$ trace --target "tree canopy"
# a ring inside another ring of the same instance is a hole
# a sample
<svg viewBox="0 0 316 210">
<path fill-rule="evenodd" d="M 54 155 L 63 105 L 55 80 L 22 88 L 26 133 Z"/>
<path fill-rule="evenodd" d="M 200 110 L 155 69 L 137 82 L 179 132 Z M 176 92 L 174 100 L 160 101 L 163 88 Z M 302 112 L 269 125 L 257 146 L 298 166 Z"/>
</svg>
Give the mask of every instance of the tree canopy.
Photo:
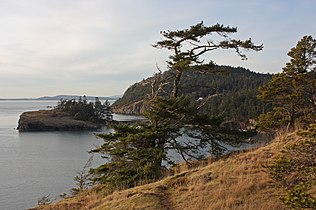
<svg viewBox="0 0 316 210">
<path fill-rule="evenodd" d="M 266 74 L 256 73 L 241 67 L 221 66 L 216 65 L 211 67 L 206 73 L 191 69 L 184 72 L 180 81 L 179 90 L 179 96 L 185 96 L 189 97 L 193 100 L 199 100 L 205 103 L 202 109 L 207 113 L 212 116 L 223 114 L 227 120 L 232 121 L 241 127 L 245 126 L 250 119 L 256 119 L 264 110 L 269 111 L 271 106 L 256 98 L 259 93 L 258 88 L 271 80 L 272 75 Z M 139 114 L 146 109 L 146 103 L 143 103 L 150 97 L 147 95 L 152 95 L 151 90 L 152 81 L 157 81 L 157 75 L 143 80 L 130 86 L 125 92 L 122 98 L 116 101 L 112 106 L 113 111 L 132 114 Z M 171 71 L 167 71 L 158 76 L 161 78 L 169 78 L 163 88 L 165 92 L 160 92 L 158 96 L 167 96 L 172 90 L 172 80 L 170 76 L 174 73 Z M 156 90 L 159 88 L 156 85 Z"/>
<path fill-rule="evenodd" d="M 68 113 L 72 115 L 75 119 L 85 121 L 89 121 L 95 123 L 103 123 L 106 121 L 111 121 L 112 119 L 112 114 L 110 106 L 110 103 L 107 101 L 102 104 L 98 97 L 95 98 L 95 102 L 88 102 L 85 96 L 82 97 L 80 96 L 78 101 L 74 100 L 76 99 L 70 100 L 66 100 L 60 99 L 56 108 L 58 110 L 60 110 Z"/>
<path fill-rule="evenodd" d="M 238 146 L 246 139 L 252 136 L 252 132 L 242 131 L 237 129 L 233 129 L 223 124 L 224 117 L 220 116 L 210 116 L 200 112 L 198 107 L 202 104 L 193 101 L 187 97 L 157 97 L 151 101 L 151 105 L 144 114 L 149 122 L 132 125 L 113 125 L 114 133 L 108 134 L 97 134 L 98 137 L 104 139 L 104 144 L 91 152 L 101 153 L 108 161 L 108 162 L 93 170 L 97 181 L 108 184 L 112 187 L 131 187 L 145 180 L 150 181 L 160 179 L 164 170 L 177 163 L 167 155 L 170 152 L 178 153 L 184 161 L 189 161 L 198 159 L 202 159 L 208 156 L 219 157 L 227 150 L 227 146 Z"/>
<path fill-rule="evenodd" d="M 309 36 L 304 36 L 289 52 L 290 60 L 283 69 L 281 73 L 274 75 L 270 81 L 259 89 L 259 98 L 265 101 L 273 104 L 273 110 L 260 116 L 259 125 L 264 129 L 279 129 L 281 128 L 294 129 L 296 125 L 298 127 L 305 127 L 314 121 L 316 116 L 316 40 Z"/>
<path fill-rule="evenodd" d="M 252 43 L 251 39 L 244 41 L 237 40 L 229 38 L 228 34 L 235 33 L 237 29 L 217 24 L 212 26 L 206 26 L 201 22 L 187 29 L 176 31 L 161 32 L 165 39 L 156 43 L 154 47 L 161 48 L 165 48 L 173 52 L 168 62 L 173 80 L 171 91 L 167 93 L 164 97 L 154 93 L 161 90 L 163 84 L 167 82 L 165 78 L 153 81 L 151 98 L 147 102 L 148 106 L 144 113 L 148 121 L 147 122 L 134 125 L 114 125 L 114 133 L 108 134 L 98 134 L 97 136 L 104 140 L 104 144 L 92 151 L 103 154 L 110 161 L 93 170 L 98 181 L 109 184 L 112 187 L 130 187 L 145 180 L 155 180 L 161 177 L 164 168 L 175 163 L 170 159 L 167 152 L 172 151 L 178 152 L 185 162 L 194 159 L 200 159 L 210 155 L 217 157 L 221 155 L 227 150 L 227 146 L 237 146 L 253 133 L 232 128 L 224 124 L 223 115 L 212 116 L 202 111 L 204 103 L 198 100 L 192 100 L 192 98 L 178 95 L 180 80 L 184 71 L 190 69 L 202 71 L 206 66 L 211 67 L 215 66 L 213 62 L 205 65 L 200 58 L 204 53 L 218 49 L 235 49 L 238 55 L 245 59 L 247 58 L 241 51 L 241 49 L 260 51 L 264 47 L 261 45 L 257 46 Z M 203 43 L 205 37 L 214 33 L 218 34 L 223 40 L 219 42 L 208 40 Z M 159 84 L 154 84 L 158 81 Z"/>
<path fill-rule="evenodd" d="M 169 68 L 175 71 L 171 96 L 176 97 L 178 96 L 180 78 L 181 78 L 183 71 L 189 68 L 193 65 L 199 65 L 205 62 L 201 58 L 202 55 L 210 51 L 221 49 L 233 49 L 243 59 L 247 59 L 246 55 L 242 51 L 242 49 L 249 50 L 259 51 L 263 49 L 263 45 L 255 45 L 250 38 L 243 41 L 230 38 L 229 35 L 238 31 L 236 27 L 225 26 L 217 23 L 217 24 L 210 26 L 205 26 L 203 21 L 186 29 L 174 31 L 162 31 L 161 33 L 164 39 L 155 43 L 153 46 L 156 48 L 164 48 L 171 51 L 172 53 L 167 61 Z M 218 41 L 208 38 L 215 33 L 222 40 Z M 208 63 L 212 64 L 213 60 Z"/>
</svg>

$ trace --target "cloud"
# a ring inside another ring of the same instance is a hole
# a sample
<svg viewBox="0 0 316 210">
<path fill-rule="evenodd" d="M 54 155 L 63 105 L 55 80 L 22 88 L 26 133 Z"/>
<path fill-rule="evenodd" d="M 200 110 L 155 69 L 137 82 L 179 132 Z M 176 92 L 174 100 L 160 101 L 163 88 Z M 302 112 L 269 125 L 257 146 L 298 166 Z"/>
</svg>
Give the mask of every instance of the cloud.
<svg viewBox="0 0 316 210">
<path fill-rule="evenodd" d="M 229 26 L 238 26 L 238 32 L 234 37 L 244 39 L 251 37 L 256 43 L 265 45 L 264 51 L 259 53 L 247 53 L 249 60 L 245 62 L 240 60 L 233 52 L 219 51 L 210 54 L 209 58 L 220 64 L 242 66 L 261 72 L 276 72 L 281 70 L 288 58 L 286 54 L 304 34 L 315 35 L 316 27 L 313 22 L 315 15 L 313 9 L 316 5 L 315 1 L 311 0 L 297 1 L 286 0 L 274 1 L 255 1 L 245 0 L 236 2 L 232 0 L 197 1 L 189 0 L 160 1 L 152 0 L 54 0 L 1 0 L 0 5 L 0 97 L 33 96 L 64 93 L 83 93 L 91 95 L 120 94 L 131 84 L 153 74 L 157 63 L 161 69 L 167 69 L 164 61 L 168 59 L 169 51 L 155 49 L 150 45 L 162 38 L 158 31 L 183 29 L 202 20 L 209 25 L 219 22 Z"/>
</svg>

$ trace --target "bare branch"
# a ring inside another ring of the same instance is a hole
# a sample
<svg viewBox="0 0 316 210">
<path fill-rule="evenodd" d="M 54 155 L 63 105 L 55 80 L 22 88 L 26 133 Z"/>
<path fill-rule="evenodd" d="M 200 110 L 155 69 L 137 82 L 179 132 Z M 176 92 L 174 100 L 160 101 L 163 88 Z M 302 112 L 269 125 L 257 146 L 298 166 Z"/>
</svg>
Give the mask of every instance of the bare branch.
<svg viewBox="0 0 316 210">
<path fill-rule="evenodd" d="M 201 109 L 204 105 L 205 106 L 208 101 L 213 98 L 219 96 L 223 94 L 212 94 L 214 95 L 210 95 L 204 100 L 202 102 L 197 108 L 197 110 Z"/>
</svg>

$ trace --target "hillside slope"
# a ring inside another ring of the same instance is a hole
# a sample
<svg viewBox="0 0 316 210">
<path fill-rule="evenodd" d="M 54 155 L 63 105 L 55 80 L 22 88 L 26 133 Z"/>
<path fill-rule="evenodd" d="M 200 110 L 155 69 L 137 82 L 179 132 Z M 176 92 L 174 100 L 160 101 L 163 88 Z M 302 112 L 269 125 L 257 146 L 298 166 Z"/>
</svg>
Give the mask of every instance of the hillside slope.
<svg viewBox="0 0 316 210">
<path fill-rule="evenodd" d="M 242 121 L 246 121 L 251 118 L 255 118 L 265 109 L 267 109 L 262 102 L 257 99 L 258 87 L 266 83 L 271 79 L 271 75 L 252 72 L 241 67 L 220 66 L 206 67 L 205 72 L 200 72 L 189 70 L 185 71 L 180 82 L 179 94 L 191 97 L 195 100 L 200 99 L 207 100 L 205 108 L 209 114 L 214 115 L 222 114 L 224 111 L 227 118 L 231 120 L 235 119 L 240 122 Z M 152 91 L 150 86 L 155 77 L 150 77 L 129 87 L 124 94 L 122 98 L 116 101 L 112 106 L 112 110 L 117 113 L 138 114 L 144 110 L 144 100 L 148 98 L 148 94 Z M 163 88 L 168 94 L 171 90 L 171 86 L 172 82 L 169 78 L 169 83 Z M 173 73 L 170 70 L 163 73 L 162 77 L 167 78 Z"/>
<path fill-rule="evenodd" d="M 117 191 L 109 195 L 105 194 L 106 188 L 99 186 L 93 190 L 87 191 L 76 197 L 67 199 L 53 205 L 45 206 L 38 209 L 96 209 L 100 210 L 109 209 L 121 210 L 132 209 L 182 209 L 192 210 L 199 209 L 208 209 L 212 210 L 216 209 L 265 210 L 271 210 L 276 209 L 280 210 L 287 209 L 282 203 L 279 198 L 283 195 L 283 191 L 277 188 L 271 181 L 265 170 L 264 166 L 272 160 L 286 146 L 305 139 L 294 134 L 285 134 L 279 136 L 270 144 L 257 149 L 240 153 L 235 153 L 216 161 L 209 160 L 202 162 L 197 162 L 189 167 L 185 163 L 174 168 L 175 174 L 160 181 L 121 191 Z"/>
</svg>

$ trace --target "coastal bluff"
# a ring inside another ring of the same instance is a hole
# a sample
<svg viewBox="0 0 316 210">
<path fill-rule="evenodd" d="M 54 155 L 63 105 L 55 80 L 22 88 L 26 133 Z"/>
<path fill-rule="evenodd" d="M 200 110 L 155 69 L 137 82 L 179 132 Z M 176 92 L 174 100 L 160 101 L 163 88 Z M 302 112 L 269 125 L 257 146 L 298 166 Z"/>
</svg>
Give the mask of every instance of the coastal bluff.
<svg viewBox="0 0 316 210">
<path fill-rule="evenodd" d="M 40 110 L 38 111 L 30 111 L 22 113 L 19 118 L 17 130 L 20 132 L 46 131 L 76 131 L 91 130 L 95 130 L 101 128 L 102 126 L 101 124 L 97 124 L 90 122 L 73 119 L 75 118 L 68 113 L 56 110 Z"/>
</svg>

